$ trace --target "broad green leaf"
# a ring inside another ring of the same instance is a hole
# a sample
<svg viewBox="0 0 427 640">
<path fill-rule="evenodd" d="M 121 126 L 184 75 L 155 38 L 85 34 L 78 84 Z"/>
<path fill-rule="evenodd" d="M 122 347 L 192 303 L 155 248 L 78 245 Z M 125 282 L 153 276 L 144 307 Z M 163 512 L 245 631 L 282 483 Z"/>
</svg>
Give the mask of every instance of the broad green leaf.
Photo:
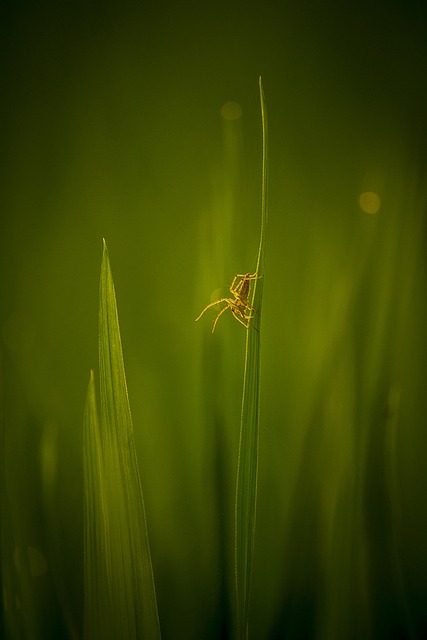
<svg viewBox="0 0 427 640">
<path fill-rule="evenodd" d="M 93 374 L 90 379 L 85 412 L 84 446 L 85 496 L 85 614 L 84 635 L 87 640 L 106 640 L 147 638 L 155 640 L 160 638 L 160 631 L 143 497 L 134 442 L 133 427 L 126 382 L 115 292 L 105 241 L 100 280 L 99 342 L 100 409 L 99 418 L 96 404 Z"/>
</svg>

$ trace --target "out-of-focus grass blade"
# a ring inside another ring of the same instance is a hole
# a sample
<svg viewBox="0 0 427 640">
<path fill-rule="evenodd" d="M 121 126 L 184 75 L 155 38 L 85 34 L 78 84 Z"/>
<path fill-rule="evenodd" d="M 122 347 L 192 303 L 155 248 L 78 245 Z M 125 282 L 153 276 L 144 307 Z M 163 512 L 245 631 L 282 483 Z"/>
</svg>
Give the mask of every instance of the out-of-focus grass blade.
<svg viewBox="0 0 427 640">
<path fill-rule="evenodd" d="M 103 611 L 103 602 L 108 598 L 108 588 L 105 569 L 105 540 L 102 533 L 105 529 L 104 513 L 105 489 L 103 485 L 102 451 L 100 430 L 96 403 L 93 371 L 91 373 L 86 400 L 84 418 L 84 451 L 83 455 L 84 471 L 84 583 L 85 602 L 84 621 L 85 622 L 84 637 L 88 639 L 94 637 L 98 631 L 102 633 L 104 616 Z"/>
<path fill-rule="evenodd" d="M 251 322 L 253 326 L 248 327 L 246 337 L 245 362 L 241 414 L 239 451 L 235 508 L 235 565 L 237 600 L 237 639 L 246 639 L 249 633 L 248 624 L 249 604 L 255 536 L 258 468 L 260 392 L 260 333 L 265 257 L 265 237 L 267 217 L 268 142 L 268 130 L 266 106 L 261 77 L 259 81 L 262 122 L 262 189 L 260 242 L 257 256 L 256 273 L 260 278 L 254 281 L 251 297 L 251 305 L 257 310 Z"/>
<path fill-rule="evenodd" d="M 134 443 L 133 428 L 127 389 L 115 293 L 106 244 L 104 244 L 100 284 L 99 333 L 100 412 L 98 420 L 93 374 L 90 379 L 85 412 L 84 446 L 85 494 L 85 612 L 84 635 L 86 639 L 149 638 L 155 640 L 160 638 L 160 631 L 145 512 Z"/>
</svg>

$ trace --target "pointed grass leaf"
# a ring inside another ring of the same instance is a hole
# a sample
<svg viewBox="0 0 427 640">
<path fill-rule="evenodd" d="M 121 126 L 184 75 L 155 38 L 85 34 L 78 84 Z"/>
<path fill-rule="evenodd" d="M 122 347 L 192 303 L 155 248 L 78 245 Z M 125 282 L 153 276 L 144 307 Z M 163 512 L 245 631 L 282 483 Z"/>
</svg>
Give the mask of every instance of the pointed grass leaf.
<svg viewBox="0 0 427 640">
<path fill-rule="evenodd" d="M 251 305 L 257 310 L 252 321 L 255 328 L 248 327 L 246 334 L 245 361 L 241 413 L 239 450 L 235 506 L 235 572 L 237 599 L 237 618 L 236 639 L 243 640 L 249 636 L 248 619 L 255 535 L 258 473 L 260 390 L 260 331 L 265 259 L 265 237 L 267 217 L 268 140 L 267 112 L 261 77 L 259 83 L 261 105 L 262 127 L 262 186 L 260 238 L 257 259 L 256 274 L 260 278 L 254 281 L 251 297 Z"/>
<path fill-rule="evenodd" d="M 100 413 L 97 412 L 93 374 L 90 379 L 85 410 L 84 448 L 85 496 L 85 613 L 84 636 L 87 640 L 124 638 L 128 639 L 147 638 L 154 640 L 161 638 L 144 504 L 134 442 L 133 427 L 125 374 L 115 292 L 106 245 L 104 241 L 100 283 L 99 340 Z"/>
</svg>

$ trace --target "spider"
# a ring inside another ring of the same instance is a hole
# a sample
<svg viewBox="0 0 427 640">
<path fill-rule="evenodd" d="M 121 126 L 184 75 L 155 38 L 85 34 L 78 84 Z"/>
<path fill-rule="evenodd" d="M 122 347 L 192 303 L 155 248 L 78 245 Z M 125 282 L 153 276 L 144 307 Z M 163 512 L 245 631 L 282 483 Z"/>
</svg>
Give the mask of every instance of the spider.
<svg viewBox="0 0 427 640">
<path fill-rule="evenodd" d="M 250 321 L 253 317 L 253 312 L 257 311 L 248 301 L 251 281 L 259 279 L 263 276 L 248 273 L 246 274 L 236 274 L 229 288 L 230 291 L 234 298 L 222 298 L 207 305 L 196 319 L 197 322 L 208 308 L 224 302 L 228 303 L 219 312 L 214 321 L 212 329 L 213 334 L 217 323 L 221 315 L 228 309 L 230 309 L 235 319 L 248 329 L 251 325 Z"/>
</svg>

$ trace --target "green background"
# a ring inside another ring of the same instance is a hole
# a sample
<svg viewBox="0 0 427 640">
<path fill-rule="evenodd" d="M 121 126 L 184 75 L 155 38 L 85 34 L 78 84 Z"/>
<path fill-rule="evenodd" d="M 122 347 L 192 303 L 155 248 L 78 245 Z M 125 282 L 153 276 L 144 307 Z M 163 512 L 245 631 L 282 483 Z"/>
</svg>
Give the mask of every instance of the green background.
<svg viewBox="0 0 427 640">
<path fill-rule="evenodd" d="M 126 369 L 147 514 L 163 638 L 226 638 L 234 602 L 233 563 L 233 513 L 245 330 L 226 313 L 211 336 L 213 312 L 193 321 L 207 303 L 225 295 L 234 274 L 253 270 L 258 242 L 261 195 L 261 129 L 257 76 L 262 75 L 269 113 L 270 155 L 269 224 L 263 312 L 259 499 L 252 599 L 252 638 L 418 638 L 427 632 L 427 535 L 426 252 L 427 16 L 424 3 L 320 3 L 304 2 L 195 3 L 4 3 L 0 25 L 2 58 L 0 239 L 1 283 L 0 329 L 1 351 L 3 627 L 10 637 L 80 638 L 83 612 L 82 431 L 83 409 L 90 368 L 96 368 L 98 283 L 103 236 L 107 240 L 116 288 Z M 362 192 L 376 192 L 382 204 L 375 215 L 363 212 L 358 201 Z"/>
</svg>

